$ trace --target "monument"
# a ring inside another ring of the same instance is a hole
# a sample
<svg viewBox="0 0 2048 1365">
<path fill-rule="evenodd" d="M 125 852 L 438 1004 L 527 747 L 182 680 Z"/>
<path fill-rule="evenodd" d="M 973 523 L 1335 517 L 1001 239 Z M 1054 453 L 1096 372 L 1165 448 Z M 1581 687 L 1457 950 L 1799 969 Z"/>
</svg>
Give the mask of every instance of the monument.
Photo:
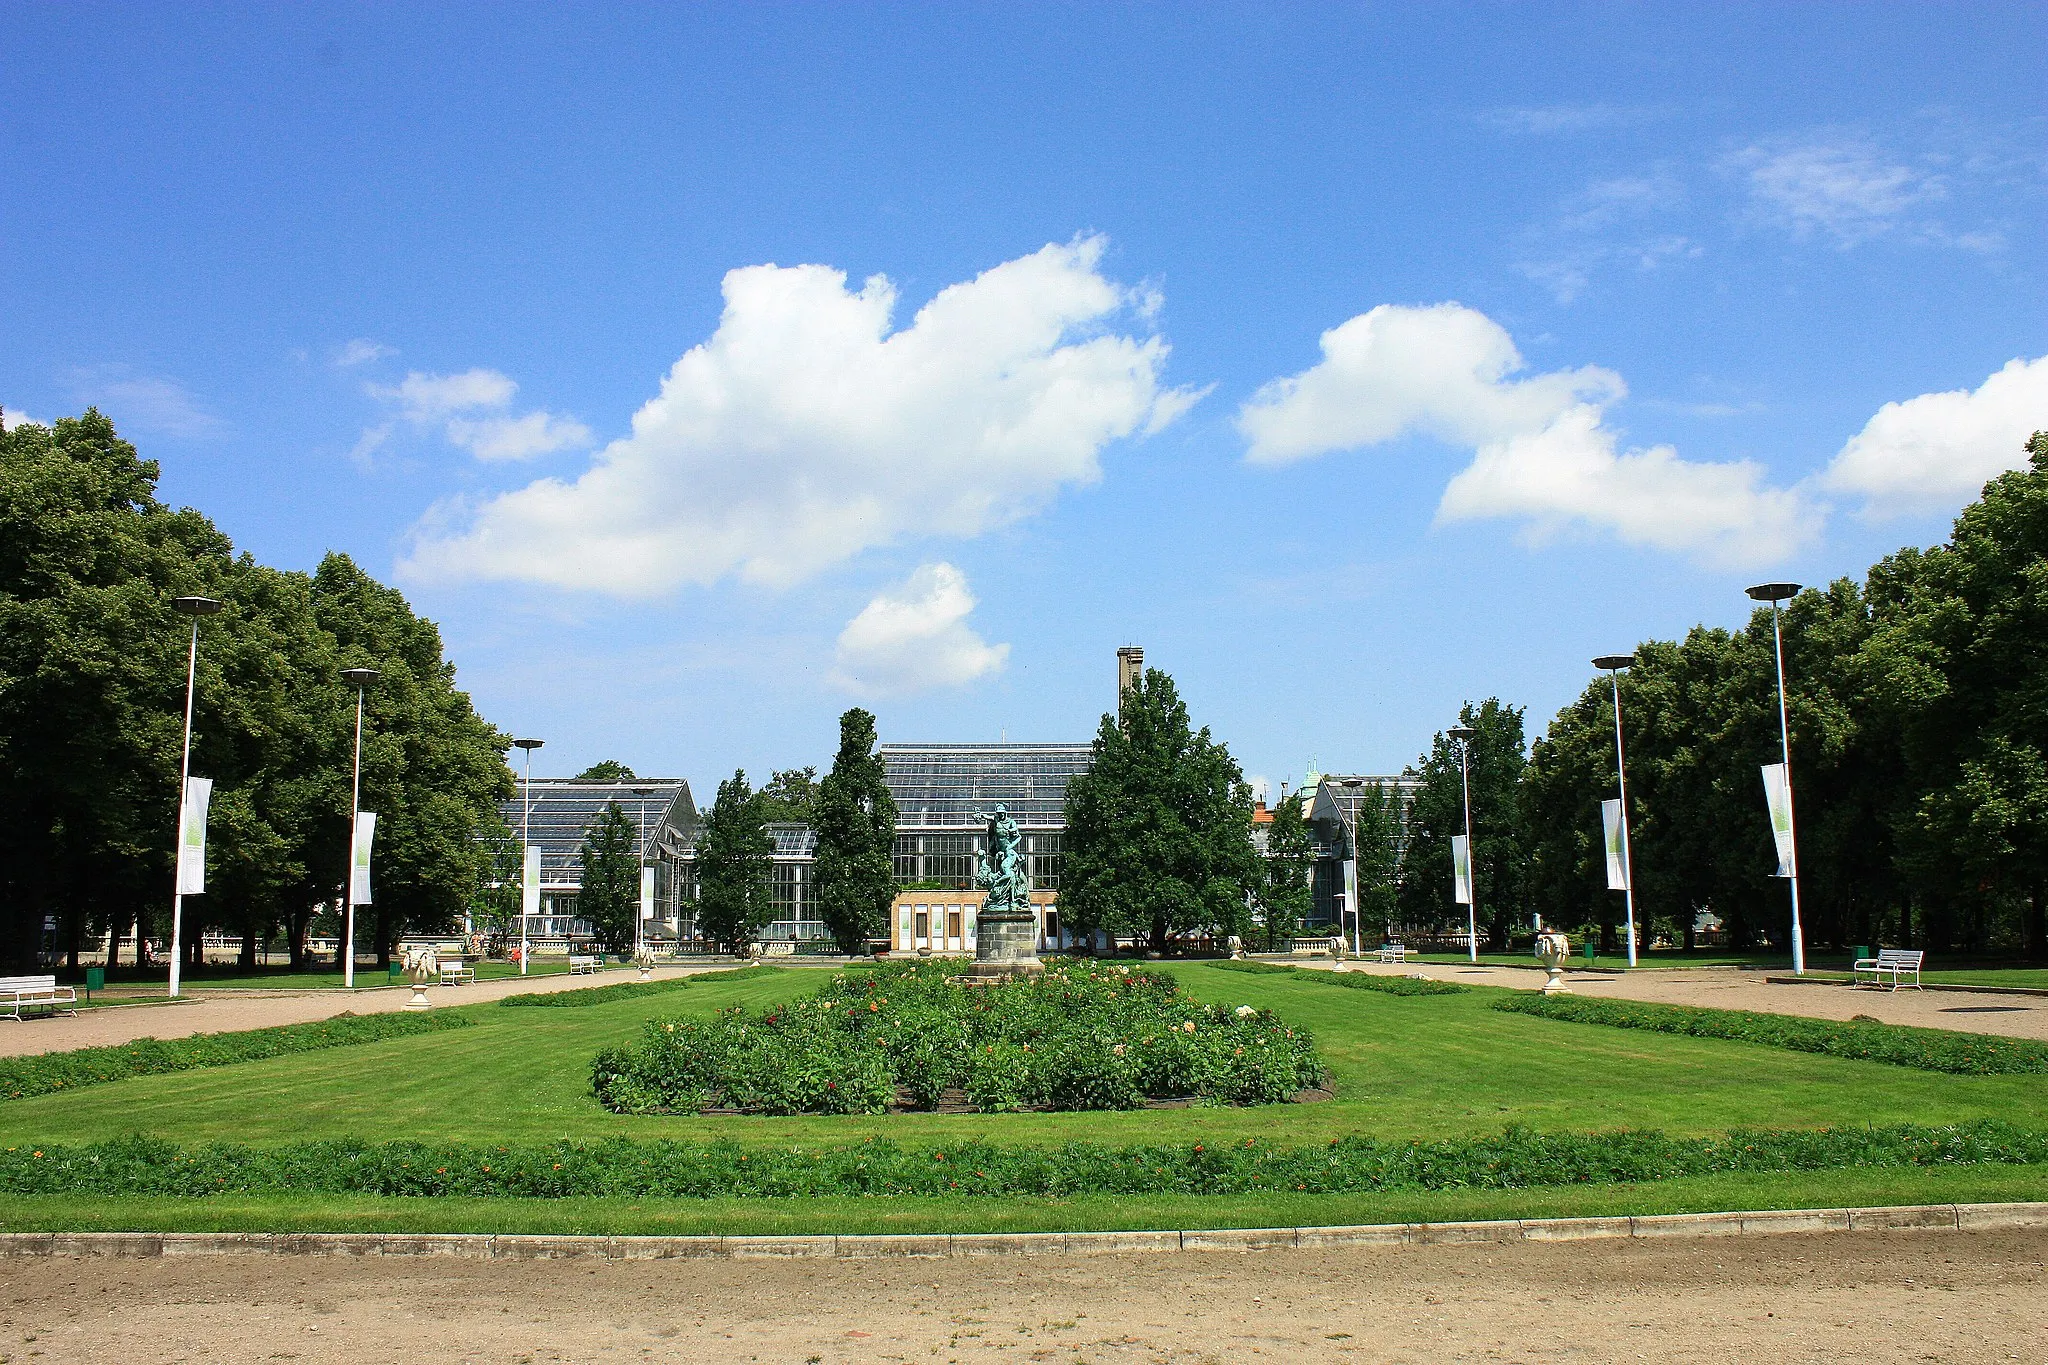
<svg viewBox="0 0 2048 1365">
<path fill-rule="evenodd" d="M 985 822 L 986 846 L 978 861 L 976 884 L 987 893 L 976 920 L 976 959 L 965 978 L 971 981 L 994 981 L 1042 972 L 1043 967 L 1037 956 L 1038 920 L 1029 902 L 1029 881 L 1020 852 L 1021 830 L 1000 802 L 991 813 L 976 815 Z"/>
</svg>

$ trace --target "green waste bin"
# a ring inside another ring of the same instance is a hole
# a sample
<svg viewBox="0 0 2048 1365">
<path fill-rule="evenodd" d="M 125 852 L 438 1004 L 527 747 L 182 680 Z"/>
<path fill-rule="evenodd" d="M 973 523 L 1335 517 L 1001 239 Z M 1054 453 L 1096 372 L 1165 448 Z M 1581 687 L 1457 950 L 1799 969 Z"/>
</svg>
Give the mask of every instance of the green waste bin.
<svg viewBox="0 0 2048 1365">
<path fill-rule="evenodd" d="M 405 974 L 405 967 L 401 962 L 393 961 L 387 965 L 388 979 L 394 982 L 400 979 Z"/>
<path fill-rule="evenodd" d="M 1596 959 L 1597 953 L 1597 944 L 1590 939 L 1583 945 L 1583 952 L 1586 963 L 1590 966 Z"/>
<path fill-rule="evenodd" d="M 96 989 L 104 989 L 105 979 L 105 967 L 87 967 L 85 971 L 85 984 L 88 1001 L 90 1000 L 92 991 Z"/>
</svg>

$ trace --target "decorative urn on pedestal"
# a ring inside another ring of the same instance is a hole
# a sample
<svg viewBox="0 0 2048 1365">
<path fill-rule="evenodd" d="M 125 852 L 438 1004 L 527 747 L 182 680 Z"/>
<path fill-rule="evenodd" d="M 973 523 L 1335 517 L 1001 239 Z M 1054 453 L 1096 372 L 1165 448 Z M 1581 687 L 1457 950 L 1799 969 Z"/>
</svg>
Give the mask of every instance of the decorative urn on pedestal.
<svg viewBox="0 0 2048 1365">
<path fill-rule="evenodd" d="M 1545 966 L 1547 977 L 1541 993 L 1548 995 L 1572 993 L 1563 980 L 1564 967 L 1570 956 L 1571 950 L 1569 939 L 1562 930 L 1545 929 L 1536 936 L 1535 956 Z"/>
<path fill-rule="evenodd" d="M 651 972 L 655 959 L 651 946 L 643 942 L 636 950 L 634 961 L 639 971 L 639 981 L 644 982 L 651 980 Z"/>
<path fill-rule="evenodd" d="M 438 960 L 434 948 L 422 946 L 407 953 L 404 965 L 406 975 L 411 984 L 413 994 L 403 1008 L 407 1010 L 424 1010 L 432 1007 L 426 991 L 426 986 L 438 977 Z"/>
</svg>

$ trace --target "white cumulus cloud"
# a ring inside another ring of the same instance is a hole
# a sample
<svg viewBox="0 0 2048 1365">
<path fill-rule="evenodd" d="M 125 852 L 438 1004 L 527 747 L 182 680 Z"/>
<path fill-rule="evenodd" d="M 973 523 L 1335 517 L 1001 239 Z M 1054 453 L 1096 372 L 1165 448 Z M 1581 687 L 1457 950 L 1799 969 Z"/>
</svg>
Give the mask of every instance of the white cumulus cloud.
<svg viewBox="0 0 2048 1365">
<path fill-rule="evenodd" d="M 469 449 L 477 458 L 487 461 L 520 461 L 567 448 L 588 445 L 592 434 L 587 426 L 571 418 L 560 418 L 542 410 L 515 417 L 458 418 L 449 420 L 445 433 L 452 444 Z"/>
<path fill-rule="evenodd" d="M 473 368 L 460 374 L 440 375 L 412 371 L 396 386 L 369 385 L 369 392 L 374 396 L 396 403 L 408 418 L 417 421 L 430 421 L 452 413 L 507 407 L 517 393 L 517 383 L 498 371 L 481 368 Z"/>
<path fill-rule="evenodd" d="M 9 409 L 0 404 L 0 431 L 9 431 L 24 425 L 48 425 L 17 409 Z"/>
<path fill-rule="evenodd" d="M 1826 491 L 1862 498 L 1864 514 L 1877 517 L 1956 507 L 1975 497 L 1985 482 L 2005 471 L 2027 465 L 2023 445 L 2034 431 L 2048 429 L 2048 355 L 2031 360 L 2016 357 L 1975 389 L 1931 393 L 1885 404 L 1833 459 L 1818 481 Z"/>
<path fill-rule="evenodd" d="M 449 443 L 487 462 L 523 461 L 564 449 L 588 445 L 593 438 L 590 429 L 580 421 L 540 409 L 516 415 L 509 412 L 518 391 L 517 383 L 502 373 L 488 368 L 474 368 L 457 374 L 436 374 L 412 371 L 397 385 L 366 384 L 367 393 L 397 409 L 397 415 L 417 427 L 438 427 Z M 366 428 L 351 453 L 351 459 L 364 466 L 391 437 L 395 423 L 389 420 Z"/>
<path fill-rule="evenodd" d="M 898 695 L 935 688 L 963 685 L 1002 669 L 1009 653 L 1009 644 L 988 645 L 967 622 L 976 602 L 964 575 L 950 563 L 938 562 L 921 565 L 903 583 L 876 596 L 844 629 L 838 639 L 832 679 L 840 685 L 869 694 Z"/>
<path fill-rule="evenodd" d="M 332 353 L 331 362 L 337 368 L 352 368 L 398 354 L 395 348 L 366 338 L 356 338 L 337 346 Z"/>
<path fill-rule="evenodd" d="M 1303 373 L 1265 385 L 1242 407 L 1237 421 L 1253 463 L 1278 464 L 1383 443 L 1415 432 L 1473 452 L 1473 462 L 1449 482 L 1439 508 L 1440 519 L 1519 518 L 1539 540 L 1577 526 L 1605 530 L 1628 544 L 1687 553 L 1715 565 L 1749 565 L 1783 557 L 1817 530 L 1819 511 L 1796 491 L 1765 486 L 1763 469 L 1751 462 L 1707 463 L 1683 460 L 1668 446 L 1622 451 L 1605 409 L 1627 393 L 1620 375 L 1595 366 L 1522 376 L 1524 362 L 1507 331 L 1479 311 L 1448 303 L 1423 307 L 1382 305 L 1322 335 L 1323 361 Z"/>
<path fill-rule="evenodd" d="M 861 551 L 906 536 L 972 536 L 1038 511 L 1066 485 L 1094 482 L 1107 443 L 1164 426 L 1197 396 L 1162 386 L 1167 344 L 1117 332 L 1119 319 L 1145 320 L 1157 297 L 1113 283 L 1098 271 L 1104 241 L 1086 237 L 1007 262 L 937 293 L 905 327 L 891 329 L 897 289 L 880 275 L 851 290 L 844 272 L 821 265 L 733 269 L 723 280 L 724 310 L 715 334 L 680 357 L 624 437 L 604 448 L 576 480 L 542 479 L 474 506 L 442 505 L 421 524 L 403 571 L 415 579 L 511 579 L 642 596 L 733 575 L 770 586 L 794 584 Z"/>
</svg>

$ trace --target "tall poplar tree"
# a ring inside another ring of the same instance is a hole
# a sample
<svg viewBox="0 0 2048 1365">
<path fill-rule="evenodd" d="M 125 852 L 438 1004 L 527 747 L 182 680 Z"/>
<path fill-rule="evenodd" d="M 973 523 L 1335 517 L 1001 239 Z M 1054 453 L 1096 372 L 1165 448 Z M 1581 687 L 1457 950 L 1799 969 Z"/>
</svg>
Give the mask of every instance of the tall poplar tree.
<svg viewBox="0 0 2048 1365">
<path fill-rule="evenodd" d="M 814 809 L 817 846 L 813 883 L 821 915 L 841 950 L 851 955 L 866 951 L 868 941 L 888 936 L 887 916 L 897 890 L 892 859 L 897 809 L 885 783 L 883 763 L 876 751 L 876 717 L 862 708 L 851 708 L 842 715 L 840 743 L 832 767 L 818 787 Z"/>
<path fill-rule="evenodd" d="M 765 826 L 758 798 L 749 785 L 742 769 L 720 784 L 712 807 L 705 817 L 695 851 L 698 886 L 697 921 L 700 934 L 738 953 L 756 940 L 761 929 L 773 920 L 772 885 L 773 838 Z"/>
<path fill-rule="evenodd" d="M 1314 904 L 1311 880 L 1315 857 L 1313 834 L 1302 814 L 1302 793 L 1283 796 L 1273 810 L 1273 817 L 1267 829 L 1265 877 L 1256 894 L 1262 908 L 1267 950 L 1274 950 L 1299 932 Z"/>
<path fill-rule="evenodd" d="M 639 906 L 640 860 L 636 853 L 636 827 L 614 800 L 590 823 L 580 848 L 581 882 L 577 899 L 577 916 L 587 922 L 607 952 L 624 952 L 636 942 L 635 923 Z"/>
</svg>

